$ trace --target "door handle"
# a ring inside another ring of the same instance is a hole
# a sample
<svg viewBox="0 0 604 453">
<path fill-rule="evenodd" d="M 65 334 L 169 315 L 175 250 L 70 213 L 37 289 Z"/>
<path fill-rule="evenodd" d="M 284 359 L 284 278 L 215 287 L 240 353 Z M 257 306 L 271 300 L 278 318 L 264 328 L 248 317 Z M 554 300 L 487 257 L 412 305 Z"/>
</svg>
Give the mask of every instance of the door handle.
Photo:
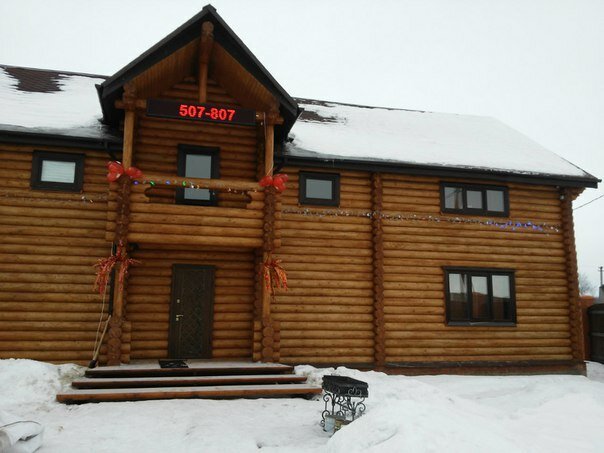
<svg viewBox="0 0 604 453">
<path fill-rule="evenodd" d="M 175 319 L 176 321 L 180 321 L 180 319 L 185 315 L 181 314 L 177 314 L 176 316 L 175 314 Z"/>
</svg>

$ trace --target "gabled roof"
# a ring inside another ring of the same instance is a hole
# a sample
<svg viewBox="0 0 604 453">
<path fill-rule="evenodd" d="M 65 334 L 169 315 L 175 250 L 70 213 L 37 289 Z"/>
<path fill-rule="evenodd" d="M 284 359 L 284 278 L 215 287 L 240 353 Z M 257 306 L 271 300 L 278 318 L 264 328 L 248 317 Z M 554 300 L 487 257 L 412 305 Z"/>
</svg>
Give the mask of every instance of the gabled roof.
<svg viewBox="0 0 604 453">
<path fill-rule="evenodd" d="M 214 25 L 214 40 L 218 43 L 275 96 L 280 104 L 280 112 L 284 119 L 284 136 L 294 123 L 299 113 L 298 107 L 295 101 L 272 76 L 241 40 L 219 15 L 214 7 L 208 4 L 199 13 L 102 83 L 97 86 L 103 112 L 103 121 L 107 124 L 117 125 L 122 112 L 114 108 L 115 101 L 121 98 L 124 84 L 200 36 L 202 22 L 209 21 Z"/>
<path fill-rule="evenodd" d="M 587 187 L 596 187 L 599 180 L 573 164 L 495 119 L 488 117 L 373 107 L 305 99 L 296 99 L 303 111 L 290 133 L 290 138 L 283 151 L 282 158 L 285 162 L 326 167 L 439 175 L 447 177 L 478 177 L 496 180 L 532 182 Z"/>
<path fill-rule="evenodd" d="M 119 135 L 109 127 L 101 123 L 101 113 L 94 89 L 94 84 L 104 82 L 105 76 L 71 72 L 37 69 L 0 65 L 0 129 L 5 135 L 58 136 L 71 140 L 120 142 Z"/>
</svg>

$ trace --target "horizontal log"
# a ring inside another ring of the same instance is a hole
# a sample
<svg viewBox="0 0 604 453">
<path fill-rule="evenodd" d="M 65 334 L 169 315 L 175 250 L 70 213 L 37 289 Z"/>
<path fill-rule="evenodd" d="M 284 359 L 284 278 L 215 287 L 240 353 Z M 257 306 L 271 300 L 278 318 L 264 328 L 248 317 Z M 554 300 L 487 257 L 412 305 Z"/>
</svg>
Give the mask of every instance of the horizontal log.
<svg viewBox="0 0 604 453">
<path fill-rule="evenodd" d="M 288 314 L 294 318 L 294 314 L 310 314 L 314 315 L 323 314 L 341 314 L 351 318 L 355 318 L 357 314 L 373 314 L 373 306 L 368 305 L 362 306 L 354 306 L 346 305 L 342 306 L 322 305 L 282 305 L 272 304 L 272 312 L 275 314 Z"/>
<path fill-rule="evenodd" d="M 396 354 L 401 353 L 408 354 L 402 350 L 406 350 L 408 345 L 411 349 L 424 348 L 430 349 L 437 348 L 456 350 L 456 348 L 478 349 L 507 348 L 521 347 L 526 348 L 554 347 L 566 349 L 570 347 L 570 340 L 566 339 L 534 339 L 516 338 L 514 339 L 478 339 L 474 340 L 470 339 L 462 339 L 458 340 L 450 339 L 428 339 L 426 340 L 414 339 L 407 344 L 401 344 L 400 339 L 387 339 L 385 343 L 388 352 Z"/>
<path fill-rule="evenodd" d="M 274 305 L 284 306 L 293 305 L 295 306 L 300 305 L 302 306 L 315 304 L 321 306 L 341 305 L 345 306 L 354 305 L 369 306 L 373 305 L 373 297 L 356 297 L 346 296 L 342 297 L 334 296 L 324 296 L 318 295 L 312 296 L 297 296 L 289 294 L 289 292 L 284 292 L 276 295 Z"/>
<path fill-rule="evenodd" d="M 77 302 L 96 304 L 100 305 L 102 297 L 97 293 L 90 290 L 89 292 L 80 294 L 78 293 L 49 293 L 44 295 L 44 302 L 62 302 L 66 303 Z M 40 301 L 41 297 L 39 292 L 9 292 L 5 291 L 4 286 L 0 292 L 0 301 L 20 301 L 25 303 L 32 301 Z"/>
<path fill-rule="evenodd" d="M 289 329 L 281 331 L 281 340 L 283 341 L 287 339 L 327 339 L 368 339 L 372 340 L 374 337 L 374 332 L 371 330 L 310 330 L 300 330 L 293 327 Z"/>
<path fill-rule="evenodd" d="M 394 363 L 401 362 L 424 362 L 428 361 L 435 362 L 456 362 L 487 361 L 497 362 L 506 361 L 518 361 L 541 360 L 572 360 L 572 354 L 506 354 L 496 354 L 490 355 L 486 358 L 482 355 L 440 356 L 436 355 L 427 356 L 415 355 L 394 355 L 386 354 L 386 362 L 390 362 Z"/>
<path fill-rule="evenodd" d="M 232 180 L 186 177 L 173 175 L 157 174 L 145 174 L 144 178 L 148 181 L 154 181 L 156 187 L 160 187 L 172 189 L 176 186 L 172 184 L 168 185 L 164 183 L 167 180 L 186 180 L 189 185 L 192 184 L 201 188 L 221 190 L 237 190 L 262 192 L 263 188 L 259 186 L 257 181 Z M 131 190 L 135 193 L 144 192 L 148 187 L 142 184 L 137 185 L 133 185 Z"/>
<path fill-rule="evenodd" d="M 280 349 L 286 353 L 291 353 L 292 350 L 303 349 L 314 349 L 316 354 L 324 349 L 337 348 L 364 348 L 366 352 L 367 348 L 373 348 L 374 344 L 373 339 L 336 339 L 332 338 L 324 339 L 287 339 L 281 338 Z"/>
<path fill-rule="evenodd" d="M 344 348 L 329 347 L 297 348 L 295 347 L 291 348 L 281 347 L 281 357 L 294 356 L 298 356 L 303 357 L 307 356 L 311 357 L 315 357 L 319 355 L 335 357 L 339 356 L 348 355 L 356 357 L 356 361 L 363 361 L 367 357 L 373 357 L 373 348 L 369 347 L 364 348 L 342 347 Z M 334 362 L 343 362 L 339 360 L 334 360 Z"/>
<path fill-rule="evenodd" d="M 570 337 L 568 332 L 552 331 L 540 331 L 534 332 L 525 330 L 521 331 L 510 330 L 504 331 L 499 331 L 495 329 L 475 331 L 469 329 L 464 330 L 450 329 L 444 329 L 429 331 L 413 331 L 387 330 L 385 334 L 386 338 L 400 341 L 409 340 L 452 339 L 475 340 L 508 339 L 560 339 L 569 340 Z"/>
<path fill-rule="evenodd" d="M 129 232 L 128 236 L 129 241 L 137 243 L 142 242 L 148 243 L 171 244 L 211 245 L 233 247 L 241 247 L 256 248 L 262 246 L 262 238 L 242 237 L 212 236 L 204 237 L 183 235 L 171 234 L 130 233 Z"/>
<path fill-rule="evenodd" d="M 456 356 L 472 356 L 513 355 L 518 354 L 536 356 L 540 354 L 552 354 L 561 355 L 570 354 L 570 347 L 548 346 L 543 346 L 539 347 L 533 346 L 517 346 L 513 347 L 420 347 L 388 348 L 387 355 L 423 356 L 426 358 L 433 356 L 437 356 L 446 357 L 447 355 Z"/>
<path fill-rule="evenodd" d="M 257 219 L 262 218 L 263 214 L 260 210 L 246 209 L 226 208 L 207 206 L 173 205 L 164 204 L 142 203 L 133 202 L 130 207 L 131 213 L 148 213 L 170 215 L 185 215 L 202 216 L 229 217 L 253 219 Z"/>
<path fill-rule="evenodd" d="M 253 238 L 260 238 L 262 231 L 260 228 L 242 228 L 229 226 L 225 224 L 219 227 L 207 226 L 209 227 L 190 225 L 178 225 L 150 223 L 141 223 L 131 222 L 129 226 L 129 234 L 136 234 L 143 235 L 148 231 L 153 231 L 154 236 L 163 234 L 168 235 L 196 236 L 219 237 L 230 237 L 234 239 Z"/>
<path fill-rule="evenodd" d="M 105 219 L 106 215 L 103 211 L 80 209 L 70 209 L 65 207 L 52 209 L 39 207 L 32 210 L 30 206 L 23 207 L 17 206 L 7 206 L 0 204 L 0 216 L 15 216 L 28 219 L 37 218 L 45 218 L 78 219 L 101 220 Z"/>
</svg>

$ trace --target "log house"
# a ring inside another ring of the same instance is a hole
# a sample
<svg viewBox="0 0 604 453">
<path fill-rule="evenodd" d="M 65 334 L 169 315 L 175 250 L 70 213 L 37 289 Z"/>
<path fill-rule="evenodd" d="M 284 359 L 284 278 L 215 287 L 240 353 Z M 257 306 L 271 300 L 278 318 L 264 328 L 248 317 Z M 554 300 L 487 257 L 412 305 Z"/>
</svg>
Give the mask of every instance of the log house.
<svg viewBox="0 0 604 453">
<path fill-rule="evenodd" d="M 0 66 L 0 98 L 7 109 L 16 92 L 22 93 L 13 122 L 0 125 L 0 232 L 0 357 L 87 363 L 109 314 L 109 329 L 100 352 L 102 364 L 166 358 L 229 359 L 364 367 L 404 373 L 553 371 L 582 372 L 584 354 L 571 203 L 585 187 L 596 187 L 599 180 L 505 128 L 470 117 L 367 107 L 291 98 L 209 4 L 197 15 L 111 77 Z M 93 292 L 94 264 L 119 246 L 136 261 L 121 284 L 117 277 L 103 295 Z M 424 130 L 434 131 L 424 140 L 450 147 L 451 161 L 431 160 L 418 150 L 409 158 L 407 142 L 418 136 L 421 149 Z M 267 287 L 262 274 L 266 263 L 278 257 L 287 273 L 288 290 Z M 145 175 L 135 182 L 125 176 L 108 184 L 105 165 L 108 160 L 139 168 Z M 82 122 L 84 102 L 77 89 L 101 100 L 95 101 L 99 122 Z M 459 141 L 487 156 L 511 154 L 509 167 L 494 158 L 492 166 L 458 148 Z M 289 175 L 286 191 L 258 185 L 260 178 L 278 173 Z M 373 126 L 392 120 L 389 143 Z M 27 101 L 37 106 L 49 99 L 37 118 L 28 114 Z M 54 112 L 52 102 L 60 95 L 74 100 Z M 369 147 L 363 155 L 354 152 L 354 143 Z M 48 118 L 64 113 L 64 123 L 56 124 Z M 530 157 L 539 160 L 544 169 L 535 169 Z"/>
</svg>

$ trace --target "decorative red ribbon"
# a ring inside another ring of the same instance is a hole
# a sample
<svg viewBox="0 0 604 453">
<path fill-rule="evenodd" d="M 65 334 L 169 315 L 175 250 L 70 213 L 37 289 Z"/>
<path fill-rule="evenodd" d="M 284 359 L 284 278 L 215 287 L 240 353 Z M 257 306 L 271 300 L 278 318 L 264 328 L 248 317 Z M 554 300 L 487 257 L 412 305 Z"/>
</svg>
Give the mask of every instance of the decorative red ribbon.
<svg viewBox="0 0 604 453">
<path fill-rule="evenodd" d="M 273 259 L 270 255 L 263 264 L 263 277 L 266 288 L 271 290 L 271 294 L 274 294 L 276 288 L 288 289 L 286 272 L 281 265 L 282 260 L 277 258 Z"/>
<path fill-rule="evenodd" d="M 128 258 L 124 250 L 124 245 L 122 241 L 120 241 L 115 254 L 112 255 L 106 258 L 99 259 L 97 263 L 93 266 L 96 268 L 96 277 L 94 286 L 94 290 L 98 290 L 99 294 L 103 295 L 105 292 L 109 281 L 109 277 L 115 265 L 118 263 L 122 264 L 119 270 L 118 277 L 118 284 L 122 287 L 130 266 L 136 264 L 140 264 L 140 261 L 130 258 Z"/>
<path fill-rule="evenodd" d="M 276 191 L 283 192 L 286 188 L 285 184 L 289 179 L 287 174 L 277 174 L 273 176 L 269 175 L 264 176 L 259 182 L 260 187 L 268 187 L 270 186 L 275 187 Z"/>
<path fill-rule="evenodd" d="M 142 178 L 143 174 L 141 170 L 137 168 L 132 166 L 125 170 L 121 163 L 117 161 L 111 161 L 107 163 L 108 174 L 107 175 L 107 179 L 109 182 L 113 182 L 117 180 L 124 174 L 125 174 L 132 179 Z"/>
</svg>

